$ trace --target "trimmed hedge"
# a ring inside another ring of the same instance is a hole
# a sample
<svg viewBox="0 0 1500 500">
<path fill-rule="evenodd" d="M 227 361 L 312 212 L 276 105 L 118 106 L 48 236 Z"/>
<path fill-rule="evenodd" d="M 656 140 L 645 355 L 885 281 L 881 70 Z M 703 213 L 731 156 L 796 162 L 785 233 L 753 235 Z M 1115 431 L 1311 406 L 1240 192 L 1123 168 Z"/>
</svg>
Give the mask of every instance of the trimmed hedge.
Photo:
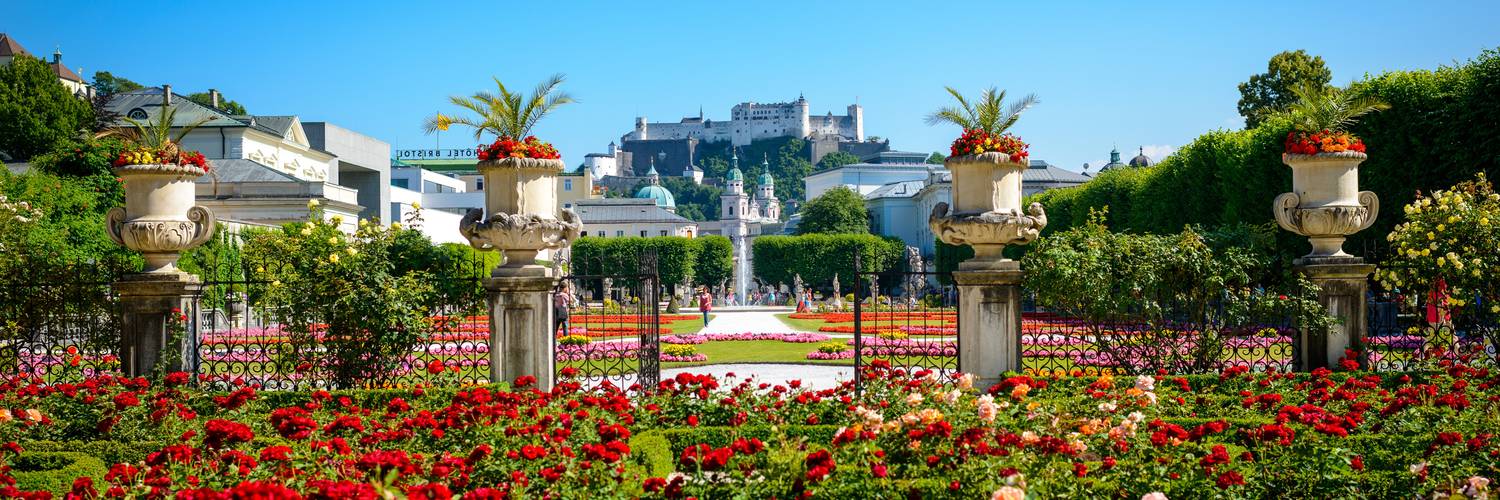
<svg viewBox="0 0 1500 500">
<path fill-rule="evenodd" d="M 1493 126 L 1500 118 L 1500 52 L 1492 49 L 1461 65 L 1433 70 L 1391 71 L 1355 82 L 1349 88 L 1358 95 L 1375 95 L 1392 105 L 1390 109 L 1363 117 L 1351 130 L 1368 145 L 1369 159 L 1360 166 L 1361 188 L 1376 192 L 1384 209 L 1372 228 L 1351 236 L 1345 248 L 1361 254 L 1365 245 L 1378 243 L 1400 220 L 1400 207 L 1412 201 L 1417 190 L 1428 191 L 1445 188 L 1483 171 L 1493 175 L 1500 164 L 1500 130 Z M 1280 161 L 1290 120 L 1276 116 L 1254 129 L 1209 131 L 1151 168 L 1114 170 L 1099 173 L 1093 180 L 1079 187 L 1045 191 L 1026 200 L 1044 204 L 1050 221 L 1045 234 L 1084 224 L 1090 209 L 1109 207 L 1108 227 L 1120 231 L 1173 233 L 1192 223 L 1209 227 L 1242 223 L 1255 225 L 1273 222 L 1271 204 L 1276 195 L 1291 190 L 1291 171 Z M 1309 249 L 1307 239 L 1279 230 L 1277 248 L 1288 256 L 1302 255 Z"/>
<path fill-rule="evenodd" d="M 840 235 L 811 234 L 796 236 L 763 236 L 755 239 L 752 250 L 754 257 L 754 276 L 764 282 L 791 285 L 799 274 L 805 284 L 821 289 L 830 287 L 835 276 L 839 278 L 843 293 L 850 293 L 854 282 L 853 255 L 857 250 L 861 255 L 863 271 L 898 270 L 905 251 L 905 244 L 897 238 L 872 235 L 844 234 Z"/>
<path fill-rule="evenodd" d="M 17 458 L 10 465 L 11 469 L 10 473 L 16 481 L 15 485 L 18 489 L 28 491 L 49 491 L 58 496 L 67 494 L 76 478 L 85 476 L 92 477 L 96 483 L 102 481 L 109 468 L 99 459 L 82 452 L 33 452 L 28 450 Z"/>
<path fill-rule="evenodd" d="M 649 237 L 581 237 L 572 246 L 571 270 L 573 274 L 590 275 L 625 275 L 638 274 L 639 255 L 653 249 L 657 256 L 657 269 L 663 286 L 670 286 L 692 281 L 707 284 L 716 284 L 729 278 L 732 273 L 732 250 L 727 237 L 709 236 L 690 238 L 671 236 Z"/>
</svg>

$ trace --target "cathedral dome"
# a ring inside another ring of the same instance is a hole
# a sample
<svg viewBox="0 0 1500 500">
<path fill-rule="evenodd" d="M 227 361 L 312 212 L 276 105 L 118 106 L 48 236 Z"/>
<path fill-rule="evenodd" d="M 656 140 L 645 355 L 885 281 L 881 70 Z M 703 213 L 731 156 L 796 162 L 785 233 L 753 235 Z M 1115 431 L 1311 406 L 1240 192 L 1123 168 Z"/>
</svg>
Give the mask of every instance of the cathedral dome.
<svg viewBox="0 0 1500 500">
<path fill-rule="evenodd" d="M 758 184 L 762 186 L 774 186 L 774 179 L 768 172 L 764 172 L 760 174 L 758 180 Z"/>
<path fill-rule="evenodd" d="M 1148 156 L 1144 155 L 1144 151 L 1142 146 L 1138 155 L 1130 160 L 1128 164 L 1133 167 L 1146 167 L 1151 165 L 1152 161 Z"/>
<path fill-rule="evenodd" d="M 743 172 L 737 167 L 730 170 L 727 175 L 728 180 L 733 181 L 743 181 L 744 179 Z"/>
<path fill-rule="evenodd" d="M 663 187 L 658 185 L 649 185 L 643 187 L 633 196 L 638 199 L 650 199 L 654 200 L 657 206 L 665 208 L 675 208 L 675 201 L 674 197 L 670 191 Z"/>
</svg>

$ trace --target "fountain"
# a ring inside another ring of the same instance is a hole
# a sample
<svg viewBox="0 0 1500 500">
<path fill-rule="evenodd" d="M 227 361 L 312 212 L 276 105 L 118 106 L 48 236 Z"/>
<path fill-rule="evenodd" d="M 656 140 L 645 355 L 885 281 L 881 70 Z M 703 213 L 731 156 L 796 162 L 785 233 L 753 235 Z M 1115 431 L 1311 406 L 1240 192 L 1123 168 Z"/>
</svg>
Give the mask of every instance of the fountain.
<svg viewBox="0 0 1500 500">
<path fill-rule="evenodd" d="M 746 300 L 750 278 L 750 271 L 749 256 L 746 245 L 746 238 L 738 235 L 735 239 L 735 249 L 736 253 L 735 266 L 734 291 L 736 299 L 742 302 Z"/>
</svg>

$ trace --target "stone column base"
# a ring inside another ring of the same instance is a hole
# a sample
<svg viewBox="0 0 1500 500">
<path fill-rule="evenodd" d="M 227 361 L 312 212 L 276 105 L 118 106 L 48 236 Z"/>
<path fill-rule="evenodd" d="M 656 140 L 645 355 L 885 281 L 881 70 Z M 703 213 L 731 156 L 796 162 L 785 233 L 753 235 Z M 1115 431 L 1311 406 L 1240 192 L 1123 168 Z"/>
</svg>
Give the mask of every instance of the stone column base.
<svg viewBox="0 0 1500 500">
<path fill-rule="evenodd" d="M 177 320 L 176 315 L 190 315 L 192 303 L 202 286 L 196 276 L 181 272 L 167 273 L 142 273 L 126 275 L 112 285 L 120 298 L 122 327 L 119 355 L 124 373 L 129 376 L 144 376 L 158 369 L 165 374 L 190 368 L 196 354 L 191 347 L 195 343 L 185 337 L 194 333 L 189 327 L 196 318 L 189 317 L 189 322 L 183 325 L 182 335 L 172 335 L 172 324 Z"/>
<path fill-rule="evenodd" d="M 1321 367 L 1335 368 L 1347 349 L 1361 350 L 1367 330 L 1366 319 L 1366 293 L 1368 286 L 1368 279 L 1375 269 L 1375 265 L 1363 263 L 1360 258 L 1341 258 L 1336 261 L 1325 262 L 1300 258 L 1295 269 L 1319 287 L 1318 301 L 1337 322 L 1326 332 L 1302 331 L 1299 352 L 1302 370 L 1310 370 Z M 1366 359 L 1358 359 L 1361 366 L 1365 365 Z"/>
<path fill-rule="evenodd" d="M 555 366 L 551 295 L 558 281 L 551 268 L 539 267 L 532 268 L 497 269 L 493 277 L 482 280 L 488 293 L 490 314 L 490 377 L 493 382 L 512 382 L 520 376 L 528 375 L 537 378 L 536 388 L 549 392 L 555 384 Z"/>
<path fill-rule="evenodd" d="M 958 286 L 959 318 L 958 346 L 960 371 L 976 376 L 976 386 L 983 389 L 1000 382 L 1002 372 L 1021 370 L 1021 281 L 1024 275 L 1017 262 L 1007 261 L 991 267 L 987 270 L 955 271 L 953 277 Z"/>
</svg>

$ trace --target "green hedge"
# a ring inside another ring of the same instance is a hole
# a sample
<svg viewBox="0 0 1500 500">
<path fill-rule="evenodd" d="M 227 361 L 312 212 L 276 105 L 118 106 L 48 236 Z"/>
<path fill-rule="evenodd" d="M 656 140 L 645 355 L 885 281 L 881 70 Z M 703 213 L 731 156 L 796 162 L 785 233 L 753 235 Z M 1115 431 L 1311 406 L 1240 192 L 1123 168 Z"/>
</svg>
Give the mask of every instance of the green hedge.
<svg viewBox="0 0 1500 500">
<path fill-rule="evenodd" d="M 1432 191 L 1472 178 L 1477 171 L 1494 174 L 1500 161 L 1500 130 L 1493 126 L 1500 118 L 1500 51 L 1486 50 L 1477 58 L 1461 65 L 1434 70 L 1392 71 L 1354 82 L 1349 88 L 1357 94 L 1377 96 L 1392 105 L 1390 109 L 1364 117 L 1352 130 L 1367 143 L 1370 158 L 1361 165 L 1361 189 L 1373 191 L 1380 197 L 1382 212 L 1371 229 L 1352 235 L 1345 248 L 1355 252 L 1384 237 L 1399 220 L 1400 208 L 1413 200 L 1416 190 Z M 1151 168 L 1110 170 L 1079 187 L 1043 192 L 1028 199 L 1045 205 L 1049 218 L 1048 234 L 1084 224 L 1090 209 L 1109 207 L 1109 228 L 1122 231 L 1167 233 L 1180 231 L 1186 225 L 1262 224 L 1272 222 L 1271 201 L 1279 194 L 1291 190 L 1290 169 L 1280 162 L 1284 139 L 1291 126 L 1286 118 L 1278 116 L 1251 130 L 1219 130 L 1204 134 Z M 1278 230 L 1278 249 L 1288 255 L 1301 255 L 1309 249 L 1306 239 Z"/>
<path fill-rule="evenodd" d="M 581 237 L 572 246 L 571 270 L 574 274 L 597 275 L 638 274 L 639 255 L 649 250 L 656 252 L 658 273 L 663 284 L 669 286 L 692 281 L 707 284 L 716 284 L 728 279 L 732 272 L 732 249 L 726 236 L 708 236 L 693 238 L 670 236 L 651 237 Z"/>
<path fill-rule="evenodd" d="M 67 494 L 76 478 L 84 476 L 92 477 L 96 484 L 101 483 L 109 468 L 99 459 L 82 452 L 33 452 L 28 450 L 11 463 L 11 475 L 16 481 L 15 485 L 18 489 L 26 491 L 48 491 L 58 496 Z"/>
<path fill-rule="evenodd" d="M 764 282 L 792 284 L 799 274 L 805 284 L 821 288 L 830 287 L 835 275 L 839 279 L 844 293 L 850 292 L 854 281 L 853 256 L 856 250 L 861 254 L 863 271 L 896 270 L 905 251 L 905 244 L 897 238 L 872 235 L 844 234 L 840 235 L 811 234 L 796 236 L 763 236 L 755 239 L 752 250 L 754 257 L 754 276 Z"/>
</svg>

